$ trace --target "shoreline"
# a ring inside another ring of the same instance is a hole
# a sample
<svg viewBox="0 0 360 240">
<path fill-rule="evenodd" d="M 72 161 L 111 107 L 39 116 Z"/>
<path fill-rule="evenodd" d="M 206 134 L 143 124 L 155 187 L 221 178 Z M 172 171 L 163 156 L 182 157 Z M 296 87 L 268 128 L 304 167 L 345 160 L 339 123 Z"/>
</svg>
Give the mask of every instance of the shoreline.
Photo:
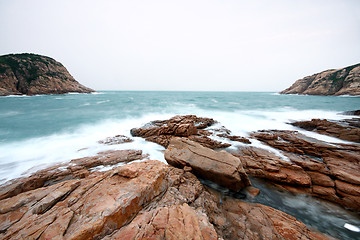
<svg viewBox="0 0 360 240">
<path fill-rule="evenodd" d="M 188 138 L 201 144 L 209 151 L 213 148 L 216 150 L 219 146 L 225 147 L 226 142 L 221 143 L 218 138 L 212 138 L 211 136 L 221 135 L 221 137 L 231 139 L 230 143 L 240 141 L 240 144 L 235 149 L 231 148 L 229 152 L 240 160 L 246 173 L 253 178 L 266 179 L 271 181 L 273 186 L 276 191 L 300 194 L 299 196 L 313 195 L 317 198 L 323 199 L 328 201 L 337 202 L 332 194 L 330 190 L 330 186 L 334 186 L 333 180 L 336 184 L 338 189 L 341 187 L 345 192 L 339 194 L 343 194 L 343 198 L 345 199 L 346 194 L 353 193 L 352 201 L 358 198 L 360 199 L 360 186 L 356 185 L 357 178 L 347 178 L 350 176 L 344 175 L 339 175 L 341 172 L 334 173 L 321 170 L 321 164 L 324 164 L 330 153 L 332 157 L 337 156 L 335 151 L 341 151 L 345 150 L 355 153 L 347 157 L 353 156 L 351 157 L 358 162 L 360 158 L 360 148 L 359 144 L 351 144 L 339 143 L 331 145 L 326 145 L 326 143 L 316 139 L 316 143 L 311 143 L 314 147 L 315 151 L 309 148 L 307 141 L 314 141 L 307 137 L 305 138 L 299 133 L 287 130 L 286 131 L 276 130 L 259 131 L 252 133 L 246 138 L 239 136 L 232 135 L 230 130 L 215 124 L 216 120 L 205 118 L 198 118 L 193 115 L 191 116 L 176 116 L 169 120 L 155 121 L 146 125 L 146 128 L 137 128 L 140 130 L 130 130 L 133 136 L 149 138 L 146 140 L 158 143 L 166 148 L 168 144 L 166 141 L 171 141 L 172 135 L 184 138 Z M 120 166 L 123 164 L 117 165 L 118 161 L 114 160 L 107 163 L 101 162 L 107 159 L 112 159 L 111 155 L 106 156 L 107 153 L 102 153 L 106 155 L 99 155 L 99 157 L 90 157 L 74 160 L 69 163 L 43 170 L 34 174 L 28 178 L 24 178 L 21 180 L 13 180 L 11 185 L 3 185 L 0 187 L 1 191 L 9 194 L 9 189 L 13 189 L 13 195 L 9 195 L 1 200 L 4 203 L 13 199 L 21 196 L 21 190 L 25 193 L 38 192 L 38 187 L 44 187 L 44 191 L 48 188 L 58 185 L 66 185 L 67 182 L 73 182 L 77 183 L 71 188 L 75 188 L 66 194 L 70 194 L 81 186 L 82 182 L 92 176 L 111 176 L 110 172 L 119 171 L 124 171 L 122 169 L 128 169 L 127 164 Z M 260 141 L 261 143 L 278 150 L 286 157 L 290 159 L 290 162 L 286 162 L 273 153 L 265 151 L 267 149 L 257 149 L 251 142 L 255 140 Z M 211 220 L 211 212 L 209 209 L 207 212 L 203 212 L 210 220 L 207 226 L 213 234 L 224 234 L 228 234 L 217 228 L 216 221 Z M 223 194 L 221 189 L 211 189 L 203 185 L 198 185 L 206 189 L 205 192 L 216 198 L 217 198 Z M 220 201 L 226 201 L 235 202 L 243 207 L 249 206 L 253 203 L 246 203 L 241 200 L 233 199 L 231 195 Z M 141 155 L 143 157 L 134 159 L 136 163 L 130 164 L 129 168 L 135 164 L 136 166 L 152 164 L 147 160 L 141 160 L 141 158 L 146 159 L 148 157 Z M 126 144 L 117 141 L 124 138 L 120 137 L 105 139 L 105 144 Z M 191 205 L 175 205 L 167 206 L 166 210 L 173 207 L 181 207 L 184 212 L 184 207 L 190 211 L 197 210 Z M 254 185 L 260 187 L 260 199 L 270 189 L 272 189 L 258 183 Z M 356 235 L 356 223 L 346 222 L 348 231 L 352 231 Z M 185 176 L 184 174 L 193 174 L 197 175 L 197 171 L 191 169 L 186 169 L 184 168 L 181 176 Z M 307 230 L 310 233 L 316 235 L 309 235 L 309 239 L 328 239 L 323 236 L 321 238 L 314 232 Z M 125 231 L 126 228 L 117 228 L 111 233 L 113 237 L 118 235 L 120 236 L 118 232 Z M 67 201 L 68 197 L 62 200 L 59 198 L 51 208 L 53 208 L 59 204 L 61 205 L 63 201 Z M 323 158 L 322 162 L 307 157 L 307 155 L 317 156 Z M 300 158 L 296 157 L 293 153 L 302 155 L 299 151 L 305 151 L 303 157 L 304 159 L 300 161 Z M 113 170 L 111 167 L 107 170 L 103 168 L 98 167 L 102 165 L 110 165 L 115 164 Z M 251 198 L 246 191 L 244 193 L 250 201 L 256 201 L 257 196 Z M 141 171 L 141 167 L 137 167 L 131 170 L 132 172 L 126 173 L 133 175 L 134 171 Z M 39 186 L 39 184 L 33 184 L 38 181 L 35 176 L 43 176 Z M 262 165 L 255 166 L 252 158 L 257 159 Z M 152 201 L 146 204 L 154 205 L 154 207 L 160 207 L 157 202 Z M 314 184 L 321 184 L 316 186 L 316 191 L 310 194 L 309 189 L 315 188 Z M 166 169 L 171 169 L 166 171 L 174 171 L 170 165 L 167 165 Z M 131 217 L 130 223 L 136 221 L 137 217 Z M 292 228 L 293 230 L 298 228 L 296 227 L 301 223 L 296 223 Z M 339 204 L 343 206 L 350 203 L 345 201 Z M 124 150 L 118 150 L 118 154 L 124 154 Z M 277 213 L 269 218 L 277 218 L 278 211 Z M 13 212 L 15 210 L 6 210 L 8 211 L 5 215 Z M 173 201 L 177 198 L 173 196 L 169 200 Z M 227 215 L 229 210 L 223 210 L 225 215 Z M 330 178 L 325 178 L 329 173 L 332 177 Z M 279 234 L 276 228 L 271 230 Z M 98 233 L 102 236 L 106 236 L 109 234 L 102 235 L 101 231 Z M 325 155 L 321 157 L 321 156 L 317 154 L 322 154 L 323 151 Z M 126 160 L 132 160 L 124 155 Z M 267 196 L 277 196 L 273 193 Z M 350 130 L 346 128 L 341 130 L 347 131 Z M 314 170 L 321 171 L 315 174 Z M 138 213 L 134 216 L 143 216 Z M 140 213 L 146 211 L 139 209 Z M 266 161 L 272 164 L 271 165 L 267 165 Z M 289 145 L 290 141 L 296 141 Z M 283 173 L 287 173 L 285 179 Z M 70 179 L 67 177 L 70 173 L 71 177 Z M 129 178 L 137 178 L 136 175 Z M 44 177 L 49 178 L 51 179 L 44 180 Z M 25 182 L 33 182 L 30 185 Z M 10 225 L 5 229 L 11 229 Z M 95 158 L 97 163 L 93 164 Z M 359 197 L 356 197 L 358 191 L 359 193 Z M 105 171 L 95 171 L 100 169 Z M 265 162 L 261 159 L 267 159 Z M 192 175 L 191 179 L 196 177 Z M 304 147 L 300 146 L 305 143 Z M 327 186 L 324 188 L 323 183 Z M 355 118 L 359 122 L 359 118 Z M 248 151 L 252 151 L 249 155 Z M 90 165 L 86 165 L 88 161 Z M 50 171 L 51 175 L 47 175 Z M 335 176 L 335 180 L 331 179 Z M 352 205 L 356 209 L 356 205 Z M 341 125 L 338 126 L 340 130 Z M 324 194 L 330 194 L 330 195 L 322 195 Z M 330 170 L 333 171 L 331 166 Z M 259 205 L 256 206 L 263 208 Z M 84 168 L 80 166 L 86 166 Z M 259 172 L 260 169 L 262 173 Z M 310 174 L 309 176 L 305 174 Z M 353 219 L 352 221 L 357 221 Z M 344 226 L 339 226 L 344 228 Z"/>
</svg>

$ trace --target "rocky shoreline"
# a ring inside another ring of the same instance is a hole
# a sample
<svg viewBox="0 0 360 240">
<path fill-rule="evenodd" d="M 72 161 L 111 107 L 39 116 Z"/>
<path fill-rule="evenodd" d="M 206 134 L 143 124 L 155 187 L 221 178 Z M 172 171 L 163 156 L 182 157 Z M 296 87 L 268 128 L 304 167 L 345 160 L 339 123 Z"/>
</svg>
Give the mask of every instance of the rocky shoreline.
<svg viewBox="0 0 360 240">
<path fill-rule="evenodd" d="M 345 95 L 360 96 L 360 64 L 355 64 L 355 65 L 344 67 L 345 68 L 327 70 L 322 72 L 311 75 L 298 80 L 294 83 L 288 88 L 280 92 L 280 94 L 290 94 L 313 95 L 335 95 L 333 96 Z"/>
<path fill-rule="evenodd" d="M 257 203 L 253 203 L 229 196 L 225 197 L 218 191 L 205 184 L 203 180 L 213 182 L 236 193 L 243 193 L 254 198 L 263 193 L 251 185 L 251 178 L 262 179 L 276 188 L 285 192 L 308 195 L 337 204 L 352 211 L 359 216 L 360 210 L 360 171 L 359 118 L 336 122 L 314 119 L 310 121 L 290 123 L 297 127 L 350 141 L 349 143 L 330 143 L 309 137 L 296 131 L 266 130 L 251 133 L 248 138 L 232 135 L 231 131 L 220 125 L 213 119 L 190 115 L 173 117 L 167 120 L 156 120 L 141 127 L 132 129 L 131 134 L 136 137 L 141 137 L 166 147 L 164 155 L 168 165 L 155 160 L 150 160 L 138 150 L 122 150 L 99 153 L 97 156 L 77 159 L 39 171 L 28 177 L 13 180 L 0 187 L 0 239 L 7 239 L 335 239 L 309 228 L 294 217 L 273 208 Z M 105 144 L 121 144 L 132 140 L 123 136 L 117 135 L 98 142 Z M 274 150 L 272 151 L 255 147 L 250 143 L 258 141 Z"/>
</svg>

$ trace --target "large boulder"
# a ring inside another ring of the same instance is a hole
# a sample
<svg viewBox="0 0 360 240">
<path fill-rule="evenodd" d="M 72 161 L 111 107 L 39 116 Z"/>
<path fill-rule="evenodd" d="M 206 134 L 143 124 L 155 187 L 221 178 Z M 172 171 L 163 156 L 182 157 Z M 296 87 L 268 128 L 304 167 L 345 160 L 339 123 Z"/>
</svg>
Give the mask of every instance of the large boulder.
<svg viewBox="0 0 360 240">
<path fill-rule="evenodd" d="M 245 172 L 239 159 L 224 151 L 217 152 L 211 149 L 204 147 L 200 144 L 183 138 L 173 138 L 165 152 L 165 158 L 168 163 L 174 166 L 182 168 L 186 166 L 191 167 L 194 173 L 201 178 L 210 180 L 232 190 L 237 191 L 251 184 Z"/>
</svg>

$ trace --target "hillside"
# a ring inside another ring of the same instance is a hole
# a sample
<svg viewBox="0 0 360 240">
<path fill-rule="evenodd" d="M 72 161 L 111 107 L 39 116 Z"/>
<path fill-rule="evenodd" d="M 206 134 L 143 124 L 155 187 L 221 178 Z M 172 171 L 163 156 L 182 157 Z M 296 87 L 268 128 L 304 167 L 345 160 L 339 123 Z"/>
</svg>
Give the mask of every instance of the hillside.
<svg viewBox="0 0 360 240">
<path fill-rule="evenodd" d="M 12 54 L 0 56 L 0 96 L 27 94 L 25 95 L 46 94 L 62 94 L 71 92 L 88 93 L 95 91 L 82 85 L 74 79 L 63 65 L 51 58 L 44 56 L 33 54 L 24 53 L 22 54 Z"/>
<path fill-rule="evenodd" d="M 328 70 L 297 80 L 292 86 L 279 93 L 281 94 L 291 94 L 314 95 L 360 95 L 360 64 L 344 67 L 346 68 Z"/>
</svg>

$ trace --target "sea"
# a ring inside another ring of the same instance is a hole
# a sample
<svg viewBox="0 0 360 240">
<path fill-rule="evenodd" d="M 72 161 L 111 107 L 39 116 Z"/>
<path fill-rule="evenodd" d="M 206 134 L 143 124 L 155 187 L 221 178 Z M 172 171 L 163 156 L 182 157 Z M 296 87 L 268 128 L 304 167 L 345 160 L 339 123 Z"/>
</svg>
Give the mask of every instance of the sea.
<svg viewBox="0 0 360 240">
<path fill-rule="evenodd" d="M 20 96 L 12 96 L 0 97 L 0 185 L 12 179 L 25 176 L 56 163 L 66 163 L 73 159 L 94 155 L 101 151 L 124 149 L 138 149 L 149 155 L 149 159 L 155 159 L 165 162 L 163 154 L 164 148 L 154 143 L 145 141 L 141 138 L 133 138 L 134 142 L 108 146 L 98 141 L 121 134 L 132 138 L 129 129 L 142 126 L 150 121 L 167 119 L 175 115 L 192 114 L 203 117 L 209 117 L 218 121 L 220 126 L 226 126 L 233 134 L 247 137 L 252 131 L 271 129 L 296 130 L 315 138 L 335 143 L 347 143 L 338 139 L 298 129 L 288 123 L 293 121 L 323 118 L 336 120 L 354 117 L 343 114 L 343 111 L 360 110 L 360 97 L 342 96 L 281 95 L 273 92 L 187 92 L 165 91 L 101 91 L 91 94 L 79 94 Z M 268 187 L 265 182 L 254 180 L 253 185 L 260 188 L 261 192 L 257 200 L 248 200 L 262 203 L 289 213 L 305 223 L 309 227 L 341 239 L 360 239 L 360 216 L 308 196 L 288 194 Z M 258 141 L 252 140 L 252 145 L 277 152 Z M 224 196 L 229 194 L 223 189 Z"/>
</svg>

